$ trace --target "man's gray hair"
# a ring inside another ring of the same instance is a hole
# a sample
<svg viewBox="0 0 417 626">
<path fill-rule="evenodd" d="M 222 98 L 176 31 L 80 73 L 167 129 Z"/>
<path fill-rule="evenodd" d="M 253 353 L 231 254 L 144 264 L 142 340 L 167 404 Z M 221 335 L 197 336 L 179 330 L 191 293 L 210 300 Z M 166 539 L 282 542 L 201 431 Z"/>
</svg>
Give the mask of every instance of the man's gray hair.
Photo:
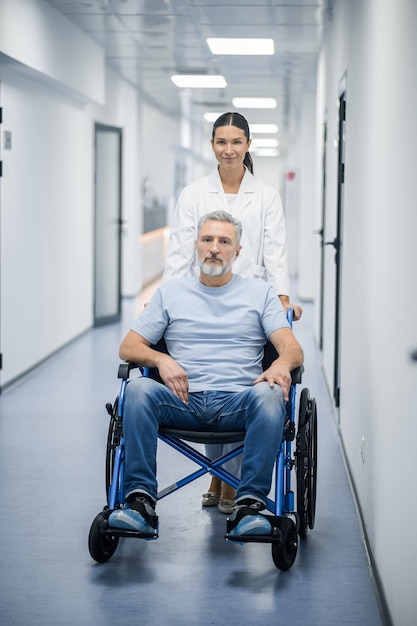
<svg viewBox="0 0 417 626">
<path fill-rule="evenodd" d="M 219 221 L 233 224 L 235 227 L 237 239 L 237 243 L 239 244 L 241 239 L 242 233 L 242 225 L 240 221 L 235 218 L 229 213 L 225 211 L 219 210 L 203 215 L 198 222 L 198 232 L 207 221 Z"/>
</svg>

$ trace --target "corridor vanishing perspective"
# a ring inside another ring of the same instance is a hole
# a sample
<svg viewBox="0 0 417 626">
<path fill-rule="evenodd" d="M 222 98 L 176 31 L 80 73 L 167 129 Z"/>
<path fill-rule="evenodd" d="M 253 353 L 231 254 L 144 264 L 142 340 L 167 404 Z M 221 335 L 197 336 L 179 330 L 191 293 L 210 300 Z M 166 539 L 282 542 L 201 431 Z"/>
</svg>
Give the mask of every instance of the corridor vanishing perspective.
<svg viewBox="0 0 417 626">
<path fill-rule="evenodd" d="M 308 387 L 317 399 L 319 430 L 317 514 L 315 527 L 300 544 L 296 562 L 288 573 L 275 569 L 268 544 L 238 545 L 224 541 L 226 517 L 214 509 L 201 509 L 201 494 L 206 490 L 206 476 L 162 500 L 157 507 L 160 523 L 159 540 L 121 539 L 116 554 L 105 564 L 96 564 L 89 555 L 87 543 L 90 524 L 105 502 L 104 466 L 108 419 L 104 403 L 113 401 L 118 391 L 118 345 L 149 294 L 144 292 L 139 300 L 124 300 L 121 322 L 88 331 L 0 396 L 0 466 L 4 507 L 0 511 L 1 590 L 0 608 L 3 624 L 21 626 L 105 626 L 128 620 L 134 623 L 191 626 L 268 623 L 319 626 L 346 624 L 372 626 L 382 624 L 375 590 L 339 445 L 336 423 L 312 334 L 312 306 L 304 303 L 304 316 L 293 328 L 305 352 L 305 370 L 302 387 Z M 158 455 L 158 471 L 161 482 L 171 482 L 188 470 L 186 459 L 160 443 Z"/>
</svg>

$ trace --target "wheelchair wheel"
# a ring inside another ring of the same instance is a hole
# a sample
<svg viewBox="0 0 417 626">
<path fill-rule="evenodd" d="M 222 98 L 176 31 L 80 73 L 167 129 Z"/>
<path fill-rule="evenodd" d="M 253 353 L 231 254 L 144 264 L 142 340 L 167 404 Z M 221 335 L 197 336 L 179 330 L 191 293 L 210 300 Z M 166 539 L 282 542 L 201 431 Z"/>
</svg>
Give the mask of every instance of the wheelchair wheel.
<svg viewBox="0 0 417 626">
<path fill-rule="evenodd" d="M 286 571 L 291 568 L 296 558 L 298 546 L 298 541 L 296 527 L 292 519 L 285 517 L 281 520 L 280 526 L 282 541 L 272 543 L 272 556 L 275 566 L 282 571 Z"/>
<path fill-rule="evenodd" d="M 298 428 L 296 442 L 296 464 L 297 486 L 297 511 L 299 515 L 299 534 L 302 539 L 306 538 L 308 528 L 313 529 L 315 518 L 317 474 L 317 410 L 315 398 L 310 399 L 310 394 L 308 389 L 303 389 L 300 398 Z"/>
<path fill-rule="evenodd" d="M 317 409 L 316 400 L 313 398 L 311 402 L 310 430 L 308 461 L 308 474 L 309 478 L 307 488 L 307 508 L 309 528 L 313 530 L 315 521 L 317 482 Z"/>
<path fill-rule="evenodd" d="M 117 548 L 120 537 L 102 534 L 101 530 L 107 528 L 107 520 L 111 510 L 105 510 L 98 514 L 91 525 L 88 542 L 89 550 L 91 556 L 96 562 L 103 563 L 109 560 L 113 555 Z"/>
</svg>

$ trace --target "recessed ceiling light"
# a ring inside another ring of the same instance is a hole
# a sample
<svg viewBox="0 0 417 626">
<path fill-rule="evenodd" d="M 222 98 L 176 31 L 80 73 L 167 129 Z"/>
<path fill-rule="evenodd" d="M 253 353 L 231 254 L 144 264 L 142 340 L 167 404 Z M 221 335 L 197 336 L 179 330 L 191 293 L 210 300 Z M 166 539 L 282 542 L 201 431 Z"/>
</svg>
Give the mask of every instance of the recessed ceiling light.
<svg viewBox="0 0 417 626">
<path fill-rule="evenodd" d="M 203 118 L 204 116 L 204 120 L 211 123 L 215 122 L 223 113 L 224 112 L 205 112 Z"/>
<path fill-rule="evenodd" d="M 206 41 L 212 53 L 220 55 L 274 55 L 274 40 L 265 38 L 207 38 Z"/>
<path fill-rule="evenodd" d="M 250 129 L 251 133 L 255 133 L 274 134 L 278 132 L 278 126 L 275 124 L 250 124 Z"/>
<path fill-rule="evenodd" d="M 277 107 L 277 99 L 269 97 L 265 98 L 237 97 L 232 99 L 233 106 L 238 109 L 241 108 L 258 108 L 273 109 Z"/>
<path fill-rule="evenodd" d="M 254 140 L 253 138 L 251 145 L 251 149 L 264 148 L 276 148 L 280 145 L 279 144 L 278 140 L 274 138 L 255 138 Z"/>
<path fill-rule="evenodd" d="M 260 149 L 253 150 L 254 155 L 258 157 L 275 157 L 279 156 L 280 152 L 277 148 L 258 148 Z"/>
<path fill-rule="evenodd" d="M 227 86 L 227 84 L 223 76 L 219 75 L 191 74 L 179 74 L 177 75 L 172 75 L 171 79 L 177 87 L 188 88 L 223 88 Z"/>
</svg>

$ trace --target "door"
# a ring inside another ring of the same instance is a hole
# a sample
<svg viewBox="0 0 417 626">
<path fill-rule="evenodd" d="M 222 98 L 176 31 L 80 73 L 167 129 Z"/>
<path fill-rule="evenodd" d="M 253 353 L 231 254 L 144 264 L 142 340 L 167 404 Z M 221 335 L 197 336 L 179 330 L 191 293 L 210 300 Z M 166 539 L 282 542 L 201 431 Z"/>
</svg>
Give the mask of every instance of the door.
<svg viewBox="0 0 417 626">
<path fill-rule="evenodd" d="M 95 240 L 94 277 L 94 325 L 98 326 L 119 320 L 121 311 L 121 211 L 122 129 L 95 124 Z"/>
<path fill-rule="evenodd" d="M 327 122 L 324 122 L 323 131 L 322 171 L 322 197 L 321 226 L 320 230 L 315 232 L 320 236 L 320 267 L 319 306 L 319 350 L 323 351 L 324 311 L 324 270 L 325 266 L 324 235 L 326 220 L 326 175 L 327 153 Z"/>
<path fill-rule="evenodd" d="M 341 347 L 340 343 L 341 313 L 341 289 L 342 267 L 342 232 L 343 214 L 345 167 L 346 125 L 346 91 L 344 88 L 339 97 L 338 145 L 338 172 L 337 195 L 337 212 L 336 235 L 335 239 L 331 242 L 325 242 L 329 245 L 333 245 L 335 249 L 335 326 L 334 349 L 334 365 L 333 394 L 336 408 L 340 406 L 340 355 Z"/>
</svg>

